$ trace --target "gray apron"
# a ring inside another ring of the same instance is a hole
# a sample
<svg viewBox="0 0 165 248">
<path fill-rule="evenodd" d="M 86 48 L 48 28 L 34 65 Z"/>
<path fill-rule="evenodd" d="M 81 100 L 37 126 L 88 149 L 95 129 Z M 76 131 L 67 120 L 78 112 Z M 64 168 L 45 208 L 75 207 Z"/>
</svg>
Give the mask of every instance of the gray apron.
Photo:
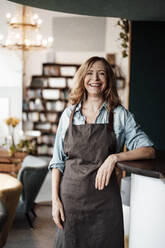
<svg viewBox="0 0 165 248">
<path fill-rule="evenodd" d="M 123 218 L 120 192 L 116 177 L 115 170 L 112 173 L 109 184 L 102 190 L 95 189 L 95 179 L 98 169 L 109 155 L 115 153 L 116 147 L 116 142 L 115 135 L 113 131 L 113 113 L 110 111 L 108 124 L 93 124 L 77 125 L 71 124 L 76 106 L 72 112 L 70 118 L 70 122 L 64 141 L 64 148 L 65 154 L 69 157 L 66 161 L 64 174 L 61 180 L 60 189 L 60 195 L 64 208 L 65 219 L 64 226 L 64 231 L 56 227 L 55 240 L 55 248 L 124 248 L 124 243 Z"/>
</svg>

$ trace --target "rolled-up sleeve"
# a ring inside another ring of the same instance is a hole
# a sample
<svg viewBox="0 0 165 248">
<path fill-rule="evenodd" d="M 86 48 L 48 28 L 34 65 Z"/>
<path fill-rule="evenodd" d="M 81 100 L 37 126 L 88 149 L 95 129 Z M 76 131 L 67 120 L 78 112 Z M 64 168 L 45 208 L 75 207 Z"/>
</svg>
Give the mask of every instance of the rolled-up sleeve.
<svg viewBox="0 0 165 248">
<path fill-rule="evenodd" d="M 137 148 L 150 146 L 154 146 L 153 142 L 150 139 L 144 131 L 142 131 L 140 125 L 136 122 L 133 114 L 128 111 L 127 113 L 127 117 L 125 125 L 125 142 L 128 150 L 133 150 Z"/>
<path fill-rule="evenodd" d="M 55 138 L 55 142 L 53 152 L 53 156 L 49 164 L 49 165 L 48 169 L 50 170 L 54 168 L 55 168 L 59 169 L 63 174 L 65 167 L 65 161 L 67 158 L 66 154 L 64 152 L 64 140 L 66 132 L 67 129 L 69 124 L 69 120 L 66 111 L 67 113 L 67 109 L 66 108 L 61 116 L 58 126 L 58 127 Z"/>
</svg>

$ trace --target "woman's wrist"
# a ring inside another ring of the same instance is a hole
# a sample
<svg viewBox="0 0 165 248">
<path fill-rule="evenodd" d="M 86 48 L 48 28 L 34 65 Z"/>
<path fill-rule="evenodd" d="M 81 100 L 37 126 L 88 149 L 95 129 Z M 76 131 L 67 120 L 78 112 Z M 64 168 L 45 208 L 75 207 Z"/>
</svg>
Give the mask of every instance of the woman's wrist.
<svg viewBox="0 0 165 248">
<path fill-rule="evenodd" d="M 58 194 L 52 197 L 53 202 L 54 201 L 59 201 L 60 199 L 59 195 Z"/>
<path fill-rule="evenodd" d="M 118 155 L 116 154 L 111 154 L 110 156 L 109 154 L 109 159 L 111 163 L 116 164 L 118 161 Z"/>
</svg>

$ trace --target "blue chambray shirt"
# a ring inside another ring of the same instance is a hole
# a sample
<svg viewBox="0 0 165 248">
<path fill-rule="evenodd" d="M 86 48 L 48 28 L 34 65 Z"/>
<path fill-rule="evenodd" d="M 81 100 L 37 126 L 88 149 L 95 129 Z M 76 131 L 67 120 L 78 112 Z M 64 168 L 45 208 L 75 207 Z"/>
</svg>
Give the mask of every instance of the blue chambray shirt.
<svg viewBox="0 0 165 248">
<path fill-rule="evenodd" d="M 154 145 L 147 135 L 142 131 L 139 124 L 137 124 L 132 113 L 131 113 L 122 106 L 120 105 L 114 109 L 114 130 L 116 137 L 116 153 L 124 151 L 123 149 L 125 143 L 128 150 L 133 150 L 140 147 L 145 147 Z M 53 156 L 49 164 L 49 169 L 56 168 L 60 170 L 63 174 L 65 167 L 65 162 L 67 158 L 66 154 L 64 152 L 64 140 L 66 132 L 69 125 L 69 121 L 71 113 L 75 105 L 71 105 L 65 109 L 61 116 L 56 134 L 54 147 Z M 103 124 L 108 123 L 109 119 L 109 114 L 106 101 L 104 102 L 99 110 L 99 113 L 95 121 L 96 124 Z M 73 125 L 81 125 L 86 123 L 86 120 L 81 111 L 81 101 L 76 108 L 73 118 Z"/>
</svg>

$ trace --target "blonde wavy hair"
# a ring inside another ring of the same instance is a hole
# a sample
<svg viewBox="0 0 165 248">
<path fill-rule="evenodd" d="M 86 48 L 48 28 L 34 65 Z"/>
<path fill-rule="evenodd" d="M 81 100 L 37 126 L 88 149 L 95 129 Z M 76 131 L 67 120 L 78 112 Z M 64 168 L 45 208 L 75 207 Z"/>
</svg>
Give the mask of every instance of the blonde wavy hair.
<svg viewBox="0 0 165 248">
<path fill-rule="evenodd" d="M 112 110 L 120 104 L 121 104 L 117 91 L 116 86 L 116 79 L 113 71 L 110 65 L 105 58 L 96 56 L 90 58 L 81 65 L 77 71 L 73 79 L 73 86 L 70 93 L 69 99 L 69 103 L 73 105 L 76 104 L 77 104 L 87 98 L 87 94 L 86 90 L 84 86 L 84 79 L 88 70 L 89 70 L 96 61 L 100 61 L 105 65 L 107 76 L 107 86 L 103 94 L 104 100 L 107 101 L 108 105 L 108 108 Z"/>
</svg>

